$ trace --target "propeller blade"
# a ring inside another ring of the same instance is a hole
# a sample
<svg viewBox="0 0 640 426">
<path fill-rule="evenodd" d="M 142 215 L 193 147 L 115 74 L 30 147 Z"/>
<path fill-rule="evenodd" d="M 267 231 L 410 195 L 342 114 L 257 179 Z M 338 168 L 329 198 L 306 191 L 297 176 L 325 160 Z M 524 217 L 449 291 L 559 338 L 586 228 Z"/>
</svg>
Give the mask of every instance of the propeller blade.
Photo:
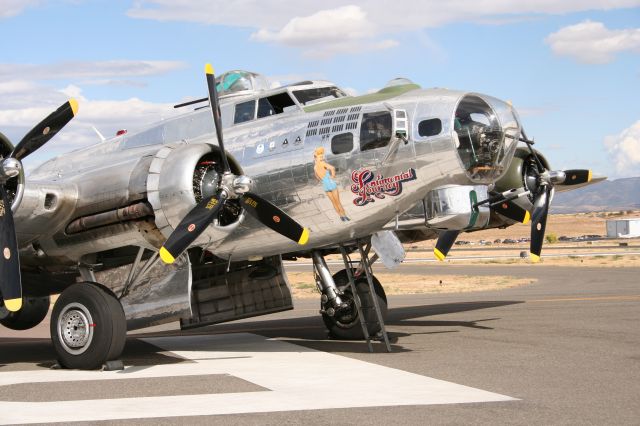
<svg viewBox="0 0 640 426">
<path fill-rule="evenodd" d="M 530 257 L 534 263 L 539 261 L 545 234 L 546 225 L 549 208 L 550 196 L 551 188 L 541 188 L 541 190 L 534 201 L 534 210 L 532 215 L 531 228 Z"/>
<path fill-rule="evenodd" d="M 213 221 L 224 204 L 227 195 L 214 195 L 204 199 L 193 208 L 183 219 L 178 225 L 161 248 L 159 254 L 163 262 L 167 264 L 172 264 L 175 260 Z"/>
<path fill-rule="evenodd" d="M 14 149 L 10 156 L 20 160 L 37 150 L 54 136 L 75 116 L 78 110 L 78 102 L 74 99 L 70 99 L 69 101 L 60 106 L 57 110 L 53 112 L 45 118 L 27 133 Z"/>
<path fill-rule="evenodd" d="M 504 201 L 492 207 L 493 210 L 502 215 L 512 220 L 525 224 L 529 222 L 530 218 L 530 213 L 525 209 L 516 204 L 512 201 Z"/>
<path fill-rule="evenodd" d="M 250 214 L 259 221 L 276 232 L 302 245 L 307 243 L 309 236 L 309 230 L 303 227 L 293 219 L 280 209 L 268 201 L 254 193 L 248 192 L 241 197 L 241 204 L 245 211 Z"/>
<path fill-rule="evenodd" d="M 434 251 L 434 255 L 439 261 L 443 261 L 447 255 L 457 238 L 461 231 L 446 231 L 440 234 L 435 246 Z"/>
<path fill-rule="evenodd" d="M 0 263 L 0 292 L 5 306 L 9 311 L 14 312 L 20 310 L 22 303 L 22 298 L 21 277 L 18 250 L 13 217 L 10 204 L 7 199 L 6 193 L 4 187 L 0 186 L 0 248 L 1 252 Z"/>
<path fill-rule="evenodd" d="M 574 169 L 572 170 L 565 170 L 564 172 L 566 176 L 565 180 L 561 185 L 575 185 L 587 183 L 592 180 L 592 171 L 587 169 Z"/>
<path fill-rule="evenodd" d="M 231 172 L 230 168 L 224 147 L 222 127 L 219 105 L 215 80 L 214 70 L 211 64 L 207 63 L 205 66 L 205 70 L 211 109 L 215 125 L 215 128 L 219 146 L 224 172 L 227 173 Z"/>
</svg>

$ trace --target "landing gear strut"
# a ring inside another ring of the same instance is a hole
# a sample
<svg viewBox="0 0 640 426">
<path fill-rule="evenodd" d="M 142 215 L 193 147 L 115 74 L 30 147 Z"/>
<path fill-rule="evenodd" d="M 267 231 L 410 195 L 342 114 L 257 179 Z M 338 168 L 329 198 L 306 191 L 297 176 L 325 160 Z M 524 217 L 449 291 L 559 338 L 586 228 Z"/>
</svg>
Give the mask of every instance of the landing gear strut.
<svg viewBox="0 0 640 426">
<path fill-rule="evenodd" d="M 388 352 L 392 352 L 384 325 L 384 318 L 387 313 L 387 299 L 383 288 L 380 283 L 372 273 L 371 266 L 376 259 L 376 255 L 369 257 L 370 244 L 364 245 L 363 241 L 357 240 L 357 245 L 362 259 L 357 262 L 352 262 L 345 248 L 340 246 L 346 268 L 331 276 L 323 257 L 317 252 L 313 253 L 314 265 L 316 272 L 316 278 L 322 293 L 321 310 L 323 320 L 332 337 L 340 339 L 357 340 L 367 339 L 369 351 L 373 352 L 369 336 L 377 336 L 384 340 Z M 336 301 L 340 301 L 340 306 L 336 309 Z M 334 300 L 328 295 L 336 294 Z"/>
</svg>

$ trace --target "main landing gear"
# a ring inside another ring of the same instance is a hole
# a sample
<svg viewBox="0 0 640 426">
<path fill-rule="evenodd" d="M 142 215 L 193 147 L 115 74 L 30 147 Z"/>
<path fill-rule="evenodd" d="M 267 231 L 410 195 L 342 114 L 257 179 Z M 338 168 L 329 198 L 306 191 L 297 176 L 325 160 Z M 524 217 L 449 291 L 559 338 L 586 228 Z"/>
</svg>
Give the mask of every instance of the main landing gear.
<svg viewBox="0 0 640 426">
<path fill-rule="evenodd" d="M 390 346 L 384 324 L 384 319 L 387 313 L 387 300 L 383 287 L 372 273 L 371 266 L 377 257 L 369 257 L 370 244 L 364 245 L 361 241 L 357 241 L 358 249 L 362 260 L 355 262 L 351 260 L 344 246 L 340 246 L 345 268 L 332 275 L 321 253 L 317 251 L 312 252 L 316 283 L 322 294 L 321 299 L 321 312 L 323 320 L 332 338 L 351 340 L 367 340 L 369 351 L 373 351 L 370 340 L 370 336 L 376 336 L 384 340 L 387 350 L 391 352 Z"/>
<path fill-rule="evenodd" d="M 95 283 L 87 282 L 72 285 L 64 290 L 54 305 L 50 324 L 51 338 L 61 366 L 72 369 L 95 369 L 99 368 L 108 361 L 117 359 L 122 353 L 126 338 L 126 320 L 122 306 L 115 296 L 110 290 Z"/>
</svg>

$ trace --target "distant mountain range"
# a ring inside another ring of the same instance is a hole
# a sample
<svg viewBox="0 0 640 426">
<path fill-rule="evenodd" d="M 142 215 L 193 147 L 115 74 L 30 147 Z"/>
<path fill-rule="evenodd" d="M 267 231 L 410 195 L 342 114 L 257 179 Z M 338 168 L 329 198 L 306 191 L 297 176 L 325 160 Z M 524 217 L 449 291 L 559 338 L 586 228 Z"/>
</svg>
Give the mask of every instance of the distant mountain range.
<svg viewBox="0 0 640 426">
<path fill-rule="evenodd" d="M 610 211 L 633 210 L 640 210 L 640 177 L 633 177 L 614 180 L 611 181 L 607 180 L 579 189 L 563 192 L 556 192 L 551 207 L 551 213 L 573 213 L 595 211 Z"/>
</svg>

